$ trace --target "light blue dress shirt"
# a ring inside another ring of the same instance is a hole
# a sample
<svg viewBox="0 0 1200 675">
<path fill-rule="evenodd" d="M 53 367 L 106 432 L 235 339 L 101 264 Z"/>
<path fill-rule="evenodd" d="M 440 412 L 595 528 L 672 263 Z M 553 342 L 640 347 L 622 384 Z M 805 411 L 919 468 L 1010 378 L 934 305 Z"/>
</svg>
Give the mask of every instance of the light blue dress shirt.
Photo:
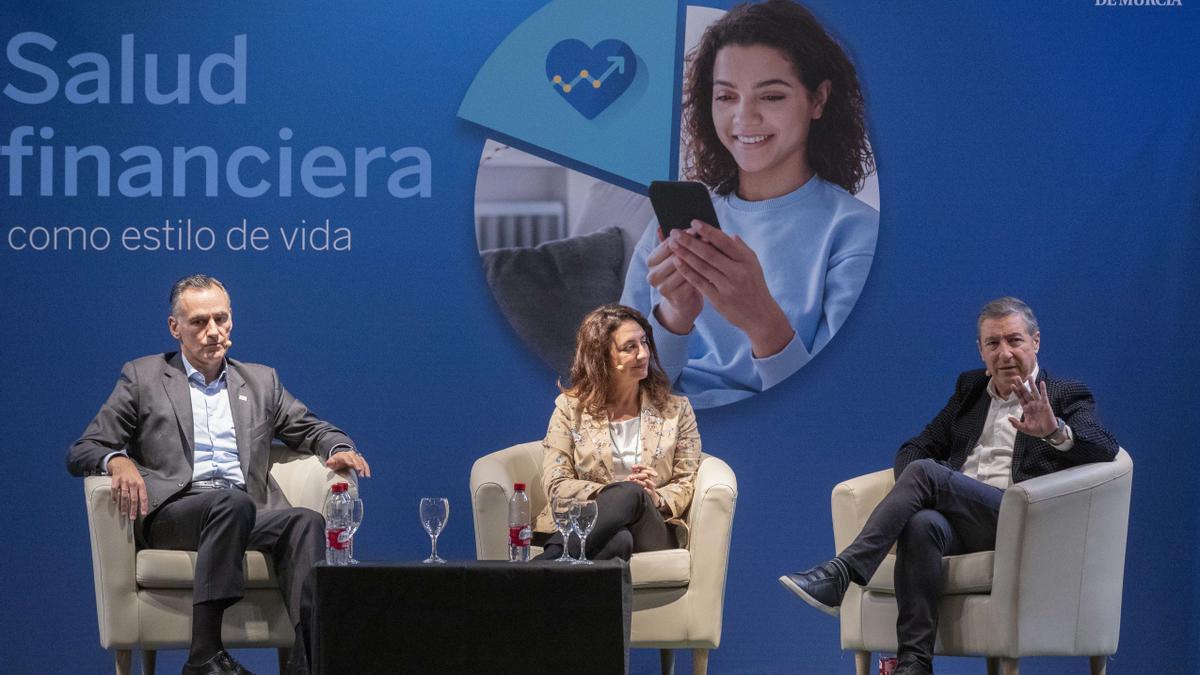
<svg viewBox="0 0 1200 675">
<path fill-rule="evenodd" d="M 192 411 L 194 438 L 194 461 L 193 482 L 202 480 L 223 479 L 238 485 L 244 485 L 245 481 L 240 465 L 233 418 L 229 400 L 227 382 L 227 367 L 223 366 L 217 378 L 211 382 L 205 382 L 204 376 L 181 355 L 188 380 Z"/>
</svg>

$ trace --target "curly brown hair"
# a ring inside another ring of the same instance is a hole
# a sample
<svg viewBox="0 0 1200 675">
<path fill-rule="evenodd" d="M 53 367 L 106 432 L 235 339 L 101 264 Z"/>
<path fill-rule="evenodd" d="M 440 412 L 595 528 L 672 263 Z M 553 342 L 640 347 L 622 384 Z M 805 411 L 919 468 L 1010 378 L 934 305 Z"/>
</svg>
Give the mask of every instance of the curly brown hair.
<svg viewBox="0 0 1200 675">
<path fill-rule="evenodd" d="M 571 384 L 569 388 L 559 385 L 560 391 L 579 400 L 584 410 L 593 415 L 600 415 L 608 403 L 611 393 L 613 333 L 626 321 L 635 321 L 646 334 L 650 353 L 647 377 L 639 383 L 640 392 L 660 409 L 664 407 L 670 392 L 670 383 L 661 367 L 654 340 L 652 327 L 643 315 L 635 309 L 616 303 L 610 303 L 594 309 L 585 316 L 577 331 L 575 355 L 569 372 Z"/>
<path fill-rule="evenodd" d="M 738 166 L 717 135 L 712 115 L 713 71 L 717 53 L 727 45 L 751 46 L 762 45 L 776 49 L 791 61 L 798 77 L 810 94 L 814 94 L 823 81 L 831 81 L 830 92 L 821 117 L 812 121 L 807 144 L 807 160 L 818 176 L 855 194 L 861 189 L 865 178 L 875 171 L 875 159 L 866 139 L 863 98 L 855 68 L 841 47 L 825 30 L 811 12 L 789 0 L 769 0 L 762 4 L 739 4 L 707 29 L 696 48 L 689 53 L 683 110 L 683 127 L 688 140 L 684 172 L 687 177 L 704 183 L 720 195 L 728 195 L 738 188 Z"/>
</svg>

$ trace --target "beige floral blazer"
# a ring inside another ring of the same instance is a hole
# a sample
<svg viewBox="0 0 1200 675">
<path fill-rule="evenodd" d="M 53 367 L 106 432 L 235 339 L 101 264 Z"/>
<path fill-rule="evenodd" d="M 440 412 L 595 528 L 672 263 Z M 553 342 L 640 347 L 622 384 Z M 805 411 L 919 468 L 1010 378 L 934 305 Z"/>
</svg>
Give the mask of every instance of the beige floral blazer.
<svg viewBox="0 0 1200 675">
<path fill-rule="evenodd" d="M 576 398 L 559 394 L 543 445 L 545 449 L 542 468 L 548 503 L 556 494 L 586 499 L 613 480 L 613 446 L 606 414 L 595 417 L 584 411 Z M 640 406 L 641 450 L 640 463 L 651 467 L 658 473 L 656 490 L 670 510 L 667 523 L 679 526 L 681 545 L 686 539 L 686 526 L 681 518 L 691 502 L 701 451 L 701 442 L 693 409 L 687 397 L 670 395 L 664 409 L 659 410 L 643 395 Z M 535 531 L 551 533 L 556 531 L 548 505 L 537 517 Z"/>
</svg>

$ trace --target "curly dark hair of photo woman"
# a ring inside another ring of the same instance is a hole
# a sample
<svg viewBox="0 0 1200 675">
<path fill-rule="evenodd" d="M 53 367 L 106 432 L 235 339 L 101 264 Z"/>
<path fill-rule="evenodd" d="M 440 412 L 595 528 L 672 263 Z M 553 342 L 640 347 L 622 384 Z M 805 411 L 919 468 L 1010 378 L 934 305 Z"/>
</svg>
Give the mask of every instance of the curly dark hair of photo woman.
<svg viewBox="0 0 1200 675">
<path fill-rule="evenodd" d="M 660 363 L 654 341 L 652 327 L 643 315 L 635 309 L 616 303 L 610 303 L 594 309 L 585 316 L 577 331 L 575 355 L 570 370 L 570 388 L 559 385 L 560 391 L 579 400 L 584 409 L 590 414 L 600 415 L 609 401 L 614 374 L 613 333 L 626 321 L 635 321 L 646 334 L 649 351 L 648 375 L 639 382 L 640 392 L 661 410 L 666 404 L 670 391 L 670 383 Z"/>
<path fill-rule="evenodd" d="M 762 45 L 776 49 L 791 61 L 799 79 L 812 95 L 825 79 L 831 82 L 831 90 L 821 118 L 813 120 L 807 144 L 807 158 L 816 175 L 853 193 L 861 189 L 865 178 L 875 171 L 875 161 L 866 139 L 863 98 L 855 68 L 841 47 L 807 9 L 789 0 L 769 0 L 763 3 L 738 5 L 707 29 L 696 48 L 689 53 L 683 105 L 683 126 L 688 146 L 684 172 L 687 177 L 704 183 L 720 195 L 728 195 L 738 188 L 738 167 L 733 157 L 720 141 L 713 122 L 712 109 L 714 63 L 718 52 L 727 45 L 749 46 Z"/>
</svg>

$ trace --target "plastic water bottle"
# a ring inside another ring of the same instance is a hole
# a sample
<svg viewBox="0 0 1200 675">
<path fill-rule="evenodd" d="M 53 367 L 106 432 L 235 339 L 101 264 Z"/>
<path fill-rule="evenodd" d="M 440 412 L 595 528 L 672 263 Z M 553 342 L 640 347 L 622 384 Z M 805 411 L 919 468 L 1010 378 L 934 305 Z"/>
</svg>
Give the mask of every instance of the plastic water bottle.
<svg viewBox="0 0 1200 675">
<path fill-rule="evenodd" d="M 509 561 L 514 562 L 527 562 L 530 557 L 530 548 L 532 536 L 531 523 L 531 507 L 529 498 L 525 491 L 526 485 L 522 483 L 515 483 L 513 494 L 509 501 L 508 513 L 509 535 Z"/>
<path fill-rule="evenodd" d="M 348 483 L 343 482 L 331 485 L 331 493 L 325 504 L 326 536 L 326 562 L 331 565 L 349 565 L 351 560 L 350 551 L 350 529 L 352 525 L 353 511 L 353 501 L 348 491 Z"/>
</svg>

